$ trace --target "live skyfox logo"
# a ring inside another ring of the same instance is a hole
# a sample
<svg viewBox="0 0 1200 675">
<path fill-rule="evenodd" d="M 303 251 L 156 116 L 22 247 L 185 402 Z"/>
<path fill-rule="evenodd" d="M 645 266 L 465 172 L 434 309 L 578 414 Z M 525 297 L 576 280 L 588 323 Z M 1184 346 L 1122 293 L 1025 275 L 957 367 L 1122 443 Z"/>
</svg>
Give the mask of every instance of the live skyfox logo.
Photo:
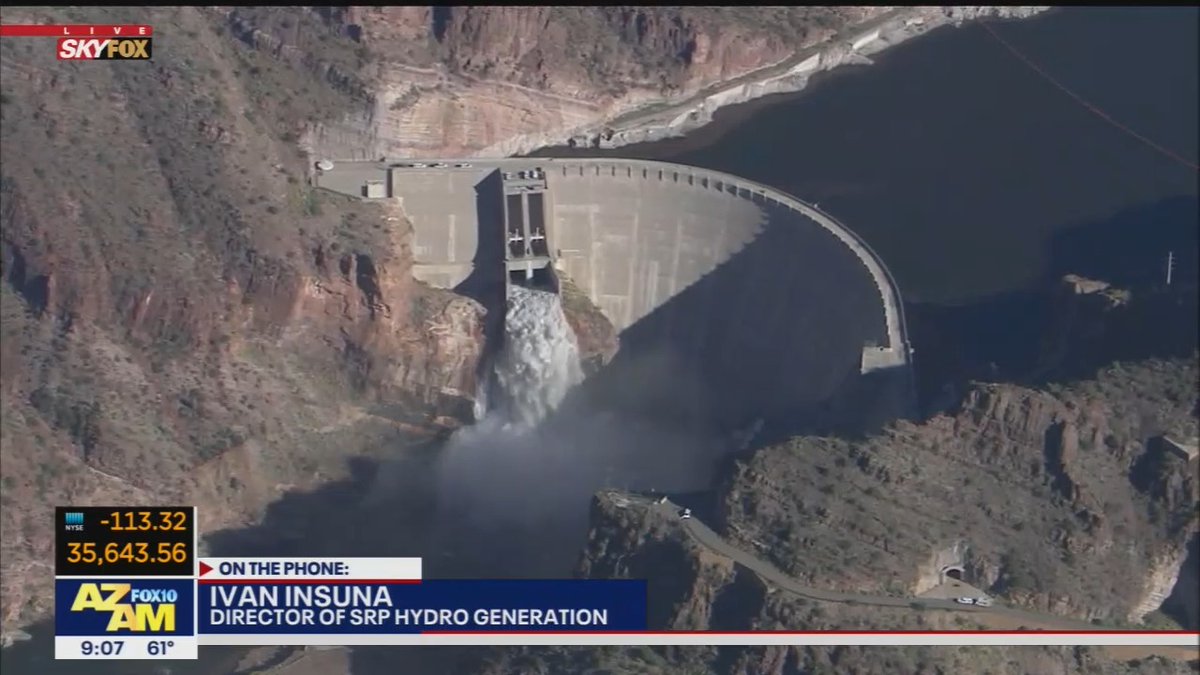
<svg viewBox="0 0 1200 675">
<path fill-rule="evenodd" d="M 147 60 L 151 58 L 151 38 L 60 38 L 58 42 L 57 59 L 62 60 Z"/>
</svg>

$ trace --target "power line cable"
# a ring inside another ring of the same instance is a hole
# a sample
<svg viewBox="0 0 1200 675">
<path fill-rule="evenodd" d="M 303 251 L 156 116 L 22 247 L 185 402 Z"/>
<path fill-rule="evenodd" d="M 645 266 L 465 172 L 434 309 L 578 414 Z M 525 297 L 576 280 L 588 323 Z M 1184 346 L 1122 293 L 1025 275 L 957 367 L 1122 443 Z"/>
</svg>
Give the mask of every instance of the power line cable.
<svg viewBox="0 0 1200 675">
<path fill-rule="evenodd" d="M 1118 121 L 1058 81 L 1036 63 L 1005 40 L 986 22 L 980 22 L 984 29 L 1011 53 L 1042 77 L 1090 111 L 1108 123 L 1158 152 L 1179 163 L 1195 171 L 1200 172 L 1200 165 L 1155 142 Z"/>
</svg>

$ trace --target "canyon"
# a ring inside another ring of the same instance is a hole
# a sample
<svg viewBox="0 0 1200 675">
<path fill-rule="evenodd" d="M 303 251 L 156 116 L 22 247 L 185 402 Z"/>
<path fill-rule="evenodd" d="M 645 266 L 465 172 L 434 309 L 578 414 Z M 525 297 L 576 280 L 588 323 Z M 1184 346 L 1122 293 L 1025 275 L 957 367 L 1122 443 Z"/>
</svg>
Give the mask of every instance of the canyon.
<svg viewBox="0 0 1200 675">
<path fill-rule="evenodd" d="M 4 22 L 149 22 L 172 41 L 146 68 L 96 70 L 59 62 L 37 42 L 5 40 L 0 46 L 2 141 L 6 156 L 0 187 L 0 440 L 4 507 L 0 512 L 0 621 L 7 636 L 48 614 L 53 504 L 125 502 L 198 503 L 207 534 L 258 523 L 271 503 L 349 475 L 351 459 L 394 455 L 435 442 L 471 420 L 488 312 L 475 301 L 412 279 L 411 230 L 401 209 L 311 190 L 308 180 L 314 158 L 510 154 L 564 142 L 609 147 L 694 129 L 722 105 L 805 86 L 813 74 L 840 64 L 864 63 L 873 50 L 940 25 L 991 16 L 1026 16 L 1044 8 L 667 8 L 226 8 L 5 9 Z M 951 411 L 868 440 L 776 439 L 733 467 L 716 492 L 721 532 L 751 548 L 764 541 L 781 569 L 832 588 L 921 591 L 943 559 L 958 558 L 972 579 L 1025 606 L 1101 621 L 1139 621 L 1168 595 L 1195 530 L 1196 476 L 1146 441 L 1160 433 L 1194 434 L 1195 360 L 1138 362 L 1056 389 L 980 383 Z M 713 626 L 714 602 L 727 583 L 766 596 L 735 569 L 669 542 L 666 526 L 629 522 L 598 501 L 583 572 L 606 575 L 643 572 L 617 560 L 624 553 L 667 576 L 684 568 L 697 575 L 664 616 L 679 626 Z M 612 323 L 582 295 L 567 289 L 564 306 L 588 373 L 599 372 L 621 347 Z M 779 672 L 787 662 L 851 668 L 857 658 L 777 649 L 739 655 L 741 672 Z M 881 625 L 864 611 L 823 618 L 761 601 L 738 619 L 834 626 L 843 619 Z M 1095 666 L 1095 654 L 1048 649 L 1012 670 Z M 1076 329 L 1056 330 L 1047 369 Z M 1083 294 L 1109 312 L 1114 295 Z M 1021 662 L 1010 651 L 992 650 L 997 661 Z M 1046 551 L 1034 564 L 1016 553 Z M 108 138 L 105 148 L 89 148 L 93 136 Z M 960 649 L 945 666 L 966 662 Z"/>
<path fill-rule="evenodd" d="M 870 64 L 869 55 L 940 26 L 987 18 L 1026 18 L 1050 8 L 1043 6 L 995 7 L 860 7 L 758 8 L 748 12 L 726 8 L 544 8 L 533 10 L 463 7 L 436 12 L 427 8 L 353 8 L 334 17 L 343 31 L 356 36 L 366 50 L 376 54 L 372 66 L 353 76 L 370 95 L 342 119 L 309 127 L 303 142 L 314 156 L 347 159 L 468 155 L 498 157 L 530 152 L 546 146 L 567 144 L 609 148 L 682 134 L 710 122 L 716 109 L 771 94 L 802 90 L 813 75 L 847 64 Z M 290 43 L 288 30 L 270 17 L 236 10 L 229 15 L 243 41 L 282 54 L 303 53 L 303 46 Z M 425 52 L 397 45 L 421 44 L 422 28 L 433 24 L 438 48 Z"/>
</svg>

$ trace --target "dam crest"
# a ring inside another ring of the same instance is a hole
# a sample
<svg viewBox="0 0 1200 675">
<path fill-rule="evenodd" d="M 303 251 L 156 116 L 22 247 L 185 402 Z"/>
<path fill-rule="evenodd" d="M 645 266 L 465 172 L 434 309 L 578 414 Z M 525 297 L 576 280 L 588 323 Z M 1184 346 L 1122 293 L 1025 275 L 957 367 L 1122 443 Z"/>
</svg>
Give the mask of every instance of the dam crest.
<svg viewBox="0 0 1200 675">
<path fill-rule="evenodd" d="M 366 199 L 397 199 L 413 226 L 414 276 L 432 285 L 455 290 L 501 308 L 511 284 L 556 290 L 564 275 L 585 293 L 621 333 L 621 351 L 599 379 L 611 398 L 674 397 L 679 411 L 735 426 L 759 417 L 831 420 L 869 405 L 885 419 L 909 415 L 914 404 L 911 350 L 900 290 L 886 266 L 865 241 L 820 208 L 761 184 L 721 172 L 650 160 L 516 158 L 508 159 L 383 160 L 378 162 L 321 160 L 312 178 L 315 186 Z M 684 396 L 658 390 L 664 377 L 690 392 Z"/>
</svg>

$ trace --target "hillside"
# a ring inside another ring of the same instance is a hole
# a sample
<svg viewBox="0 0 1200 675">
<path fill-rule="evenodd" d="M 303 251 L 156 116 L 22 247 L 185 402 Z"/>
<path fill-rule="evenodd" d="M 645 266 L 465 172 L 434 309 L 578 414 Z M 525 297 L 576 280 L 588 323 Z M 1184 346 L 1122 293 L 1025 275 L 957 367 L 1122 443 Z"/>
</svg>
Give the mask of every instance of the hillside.
<svg viewBox="0 0 1200 675">
<path fill-rule="evenodd" d="M 46 40 L 0 41 L 0 461 L 0 620 L 5 634 L 46 616 L 51 606 L 52 505 L 74 503 L 199 503 L 205 533 L 257 524 L 270 504 L 346 476 L 352 459 L 404 452 L 470 420 L 487 310 L 474 300 L 419 284 L 410 276 L 410 227 L 398 206 L 362 203 L 309 189 L 312 152 L 340 156 L 495 153 L 561 138 L 647 104 L 682 97 L 780 61 L 894 8 L 631 8 L 401 7 L 275 8 L 4 9 L 3 22 L 149 23 L 162 39 L 148 64 L 59 63 Z M 967 579 L 1020 606 L 1112 623 L 1151 619 L 1184 562 L 1184 547 L 1197 528 L 1195 465 L 1183 465 L 1150 440 L 1163 432 L 1195 436 L 1196 359 L 1124 364 L 1094 378 L 1045 389 L 979 384 L 960 408 L 921 425 L 901 425 L 872 440 L 800 438 L 760 449 L 733 467 L 719 491 L 713 524 L 727 537 L 816 586 L 914 594 L 932 585 L 944 564 L 962 564 Z M 1196 669 L 1172 662 L 1117 663 L 1095 649 L 984 650 L 708 649 L 513 650 L 495 657 L 494 673 L 614 672 L 619 673 L 961 672 L 983 664 L 996 673 L 1177 673 Z M 583 570 L 595 575 L 653 575 L 688 579 L 659 611 L 662 624 L 694 626 L 907 626 L 912 613 L 790 603 L 673 535 L 672 523 L 626 521 L 599 502 Z M 568 290 L 566 311 L 592 371 L 617 349 L 612 327 L 590 303 Z"/>
<path fill-rule="evenodd" d="M 0 392 L 3 481 L 3 611 L 6 629 L 47 611 L 53 504 L 186 502 L 201 504 L 202 527 L 207 531 L 253 521 L 280 493 L 343 473 L 345 457 L 372 451 L 383 439 L 419 438 L 437 429 L 436 417 L 470 407 L 482 309 L 469 300 L 418 286 L 407 274 L 406 221 L 379 208 L 315 193 L 305 186 L 306 158 L 295 148 L 295 128 L 350 103 L 350 98 L 308 73 L 234 45 L 214 18 L 194 9 L 116 12 L 105 17 L 151 22 L 163 33 L 179 35 L 148 64 L 58 63 L 46 41 L 5 40 L 2 45 L 2 250 Z M 408 400 L 411 419 L 388 419 L 373 413 L 376 402 Z M 61 10 L 57 16 L 83 22 L 101 16 L 94 10 Z M 254 88 L 266 79 L 296 98 L 263 95 Z M 26 18 L 6 11 L 5 22 Z"/>
<path fill-rule="evenodd" d="M 715 508 L 693 505 L 726 542 L 773 565 L 802 586 L 898 599 L 893 607 L 797 598 L 686 535 L 679 520 L 629 495 L 602 491 L 592 503 L 592 531 L 578 571 L 589 578 L 648 578 L 651 590 L 649 617 L 652 629 L 740 631 L 753 630 L 1017 628 L 966 614 L 925 609 L 918 598 L 942 583 L 941 568 L 961 564 L 963 581 L 985 591 L 1021 615 L 1071 617 L 1105 625 L 1128 625 L 1157 610 L 1175 581 L 1198 523 L 1196 465 L 1167 452 L 1151 439 L 1162 433 L 1195 434 L 1197 358 L 1114 365 L 1093 378 L 1040 390 L 978 383 L 957 411 L 918 425 L 903 423 L 876 437 L 857 441 L 804 437 L 760 448 L 737 462 L 718 491 Z M 812 672 L 905 673 L 1191 673 L 1200 665 L 1192 651 L 1179 649 L 1173 662 L 1144 650 L 1044 648 L 883 648 L 688 648 L 531 648 L 495 654 L 488 673 L 510 675 L 567 672 L 771 674 Z"/>
<path fill-rule="evenodd" d="M 409 276 L 408 226 L 402 211 L 322 194 L 307 187 L 311 161 L 302 141 L 324 138 L 379 108 L 391 111 L 365 127 L 368 137 L 390 127 L 399 151 L 458 152 L 561 126 L 564 113 L 544 105 L 552 97 L 578 96 L 583 116 L 593 120 L 598 88 L 658 93 L 710 83 L 784 56 L 798 35 L 809 41 L 881 10 L 874 8 L 824 8 L 737 13 L 705 9 L 331 8 L 5 8 L 4 23 L 141 23 L 155 26 L 154 60 L 144 63 L 59 62 L 49 40 L 7 39 L 0 45 L 0 136 L 5 158 L 0 176 L 0 447 L 3 481 L 1 616 L 6 631 L 46 614 L 51 507 L 55 503 L 178 502 L 201 503 L 204 531 L 250 524 L 281 494 L 341 476 L 348 458 L 422 441 L 468 419 L 482 345 L 484 308 L 472 300 L 419 285 Z M 582 305 L 570 317 L 598 342 L 581 345 L 586 354 L 611 354 L 611 329 Z"/>
<path fill-rule="evenodd" d="M 941 567 L 961 564 L 965 581 L 1026 608 L 1090 620 L 1141 621 L 1171 590 L 1198 522 L 1197 499 L 1200 492 L 1194 464 L 1168 453 L 1156 439 L 1164 433 L 1183 438 L 1195 437 L 1196 359 L 1115 365 L 1091 379 L 1038 391 L 1011 385 L 977 384 L 957 411 L 919 425 L 902 423 L 880 436 L 857 442 L 827 438 L 799 438 L 760 451 L 738 466 L 720 492 L 719 525 L 724 536 L 758 550 L 780 568 L 814 586 L 917 595 L 938 584 Z"/>
</svg>

